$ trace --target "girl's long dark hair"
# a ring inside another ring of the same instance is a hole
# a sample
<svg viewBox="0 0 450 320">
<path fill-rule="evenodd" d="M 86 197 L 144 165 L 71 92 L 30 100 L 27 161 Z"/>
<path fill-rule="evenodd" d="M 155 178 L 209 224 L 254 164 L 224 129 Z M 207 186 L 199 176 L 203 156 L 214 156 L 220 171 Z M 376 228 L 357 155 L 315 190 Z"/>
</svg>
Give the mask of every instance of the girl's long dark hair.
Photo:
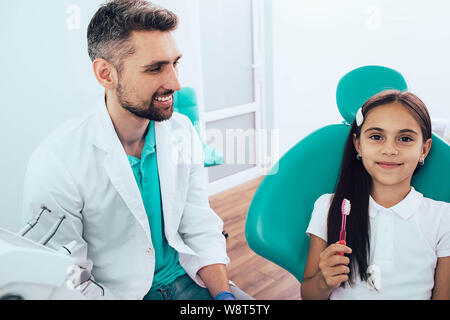
<svg viewBox="0 0 450 320">
<path fill-rule="evenodd" d="M 362 161 L 357 159 L 357 153 L 353 143 L 354 134 L 359 140 L 361 132 L 361 127 L 358 127 L 355 120 L 352 125 L 351 129 L 346 141 L 340 172 L 335 191 L 328 214 L 327 231 L 328 246 L 339 241 L 339 236 L 341 225 L 341 206 L 344 198 L 351 200 L 351 213 L 348 217 L 346 226 L 347 234 L 346 241 L 348 246 L 352 248 L 352 253 L 349 257 L 350 261 L 349 285 L 354 282 L 356 270 L 362 281 L 367 281 L 368 277 L 367 270 L 369 264 L 370 254 L 370 224 L 368 211 L 369 209 L 369 196 L 371 193 L 372 183 L 372 179 L 364 167 Z M 432 134 L 431 121 L 426 106 L 418 97 L 411 93 L 394 90 L 388 90 L 377 94 L 364 103 L 362 107 L 362 112 L 365 119 L 369 111 L 378 106 L 384 105 L 396 102 L 400 102 L 408 109 L 418 122 L 421 128 L 424 142 L 431 138 Z M 417 166 L 415 173 L 421 166 Z"/>
</svg>

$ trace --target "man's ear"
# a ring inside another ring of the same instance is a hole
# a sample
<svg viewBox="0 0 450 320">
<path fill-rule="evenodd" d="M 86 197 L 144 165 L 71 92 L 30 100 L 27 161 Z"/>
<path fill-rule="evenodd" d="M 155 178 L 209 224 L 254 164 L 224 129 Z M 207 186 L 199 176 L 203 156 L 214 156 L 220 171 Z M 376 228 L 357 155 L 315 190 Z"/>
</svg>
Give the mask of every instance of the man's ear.
<svg viewBox="0 0 450 320">
<path fill-rule="evenodd" d="M 104 59 L 100 58 L 96 58 L 93 63 L 93 69 L 95 76 L 97 80 L 106 90 L 110 90 L 115 89 L 118 82 L 118 78 L 116 68 L 110 63 Z"/>
</svg>

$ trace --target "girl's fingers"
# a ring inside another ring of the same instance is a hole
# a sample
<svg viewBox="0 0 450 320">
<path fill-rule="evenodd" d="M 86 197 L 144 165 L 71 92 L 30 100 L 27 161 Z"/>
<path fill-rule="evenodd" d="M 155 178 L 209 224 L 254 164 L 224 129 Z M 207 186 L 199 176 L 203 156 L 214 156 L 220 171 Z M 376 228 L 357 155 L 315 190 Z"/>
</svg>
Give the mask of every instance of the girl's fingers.
<svg viewBox="0 0 450 320">
<path fill-rule="evenodd" d="M 340 265 L 347 265 L 350 263 L 350 259 L 349 258 L 344 256 L 335 255 L 330 257 L 325 261 L 325 265 L 329 267 L 332 267 Z"/>
<path fill-rule="evenodd" d="M 347 274 L 338 274 L 340 275 L 332 276 L 328 276 L 324 279 L 326 284 L 330 289 L 334 289 L 339 287 L 341 284 L 342 283 L 348 281 L 348 279 L 349 279 Z"/>
<path fill-rule="evenodd" d="M 331 256 L 335 255 L 339 252 L 343 252 L 349 254 L 351 254 L 352 250 L 350 247 L 340 244 L 336 243 L 327 247 L 321 254 L 322 258 L 327 258 Z"/>
<path fill-rule="evenodd" d="M 334 277 L 332 281 L 334 282 L 334 286 L 332 287 L 337 288 L 342 284 L 342 283 L 348 281 L 348 276 L 346 275 L 341 275 Z"/>
</svg>

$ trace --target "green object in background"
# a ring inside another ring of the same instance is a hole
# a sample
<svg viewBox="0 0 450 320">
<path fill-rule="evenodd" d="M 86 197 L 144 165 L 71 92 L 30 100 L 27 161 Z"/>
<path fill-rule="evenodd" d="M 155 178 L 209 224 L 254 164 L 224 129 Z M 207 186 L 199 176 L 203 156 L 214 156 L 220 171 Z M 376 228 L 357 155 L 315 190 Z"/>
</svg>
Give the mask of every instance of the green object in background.
<svg viewBox="0 0 450 320">
<path fill-rule="evenodd" d="M 194 89 L 189 87 L 185 87 L 180 90 L 174 93 L 174 109 L 175 111 L 185 115 L 190 119 L 200 137 L 199 117 L 197 97 Z M 224 163 L 223 155 L 215 149 L 209 146 L 202 141 L 203 146 L 204 150 L 204 161 L 205 167 L 209 167 L 222 164 Z"/>
<path fill-rule="evenodd" d="M 204 157 L 205 167 L 209 167 L 217 165 L 220 165 L 224 163 L 224 158 L 222 154 L 218 151 L 210 146 L 203 143 L 204 153 Z"/>
<path fill-rule="evenodd" d="M 258 254 L 286 269 L 301 282 L 309 248 L 309 238 L 306 234 L 314 204 L 318 197 L 325 193 L 333 193 L 335 188 L 342 160 L 343 149 L 351 126 L 344 124 L 338 124 L 325 127 L 316 131 L 302 140 L 282 157 L 275 167 L 278 171 L 265 177 L 256 192 L 249 209 L 246 222 L 245 235 L 250 248 Z M 339 110 L 348 124 L 353 122 L 357 111 L 367 99 L 377 93 L 387 89 L 407 90 L 406 82 L 398 72 L 388 68 L 376 66 L 369 66 L 354 70 L 343 77 L 339 83 L 336 96 Z M 432 150 L 427 158 L 424 166 L 414 178 L 412 183 L 416 190 L 433 199 L 450 202 L 450 189 L 448 185 L 450 178 L 450 146 L 435 135 Z"/>
<path fill-rule="evenodd" d="M 424 166 L 414 175 L 411 183 L 417 191 L 421 192 L 426 197 L 440 201 L 450 202 L 450 145 L 434 134 L 432 136 L 432 146 L 429 154 L 425 160 Z"/>
<path fill-rule="evenodd" d="M 366 66 L 354 70 L 345 75 L 339 82 L 337 87 L 336 98 L 338 109 L 345 120 L 351 124 L 354 120 L 358 110 L 369 98 L 382 91 L 390 89 L 396 89 L 402 91 L 407 90 L 407 83 L 401 74 L 393 69 L 377 66 Z"/>
<path fill-rule="evenodd" d="M 198 105 L 196 94 L 194 88 L 186 87 L 174 93 L 174 110 L 188 117 L 191 121 L 200 136 L 199 122 L 199 118 Z"/>
</svg>

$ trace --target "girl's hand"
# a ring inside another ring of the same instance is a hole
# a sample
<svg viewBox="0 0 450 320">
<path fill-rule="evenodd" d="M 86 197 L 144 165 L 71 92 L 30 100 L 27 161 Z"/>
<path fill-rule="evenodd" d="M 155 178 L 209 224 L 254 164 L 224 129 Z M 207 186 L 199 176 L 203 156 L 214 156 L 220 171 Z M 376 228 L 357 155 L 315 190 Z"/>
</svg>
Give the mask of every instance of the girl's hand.
<svg viewBox="0 0 450 320">
<path fill-rule="evenodd" d="M 343 252 L 349 254 L 353 251 L 350 248 L 338 242 L 329 246 L 320 254 L 319 269 L 321 279 L 321 283 L 323 286 L 323 288 L 328 290 L 337 288 L 344 282 L 348 281 L 348 274 L 350 270 L 348 266 L 350 259 L 345 256 L 339 255 L 339 252 Z"/>
</svg>

